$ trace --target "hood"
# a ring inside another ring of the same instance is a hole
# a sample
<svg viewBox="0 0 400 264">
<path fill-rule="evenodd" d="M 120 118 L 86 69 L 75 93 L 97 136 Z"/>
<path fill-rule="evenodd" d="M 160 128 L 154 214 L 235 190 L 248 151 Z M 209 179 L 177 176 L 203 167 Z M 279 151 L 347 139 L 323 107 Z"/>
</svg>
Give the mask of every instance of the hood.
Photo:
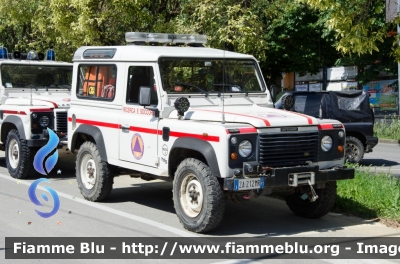
<svg viewBox="0 0 400 264">
<path fill-rule="evenodd" d="M 306 115 L 278 109 L 261 107 L 256 105 L 251 106 L 225 106 L 224 110 L 226 122 L 246 123 L 258 128 L 271 126 L 275 127 L 290 126 L 297 126 L 318 125 L 319 121 L 315 118 Z M 222 121 L 222 107 L 209 107 L 211 108 L 204 107 L 198 108 L 190 108 L 185 114 L 184 120 L 192 120 L 213 121 L 218 122 Z M 173 111 L 169 116 L 171 118 L 177 118 L 177 111 Z"/>
</svg>

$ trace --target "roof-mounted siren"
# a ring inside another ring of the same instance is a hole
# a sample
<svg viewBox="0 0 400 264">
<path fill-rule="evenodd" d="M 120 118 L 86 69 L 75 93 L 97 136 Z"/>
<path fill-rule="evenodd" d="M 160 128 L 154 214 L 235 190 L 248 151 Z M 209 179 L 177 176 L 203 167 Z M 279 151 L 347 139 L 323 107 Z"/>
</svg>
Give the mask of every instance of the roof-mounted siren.
<svg viewBox="0 0 400 264">
<path fill-rule="evenodd" d="M 179 34 L 157 33 L 133 32 L 127 32 L 125 36 L 127 42 L 136 44 L 140 45 L 146 43 L 154 44 L 163 43 L 167 43 L 186 44 L 190 46 L 202 47 L 207 41 L 207 35 L 189 34 Z"/>
<path fill-rule="evenodd" d="M 26 60 L 44 60 L 44 54 L 42 53 L 38 53 L 35 51 L 32 50 L 30 51 L 26 54 Z M 21 57 L 21 54 L 19 54 L 18 57 Z M 14 52 L 14 56 L 15 58 L 15 54 Z M 23 59 L 22 57 L 21 59 Z"/>
<path fill-rule="evenodd" d="M 0 46 L 0 59 L 8 59 L 8 52 L 7 48 L 3 47 L 4 46 Z"/>
<path fill-rule="evenodd" d="M 31 52 L 30 50 L 27 54 L 26 60 L 39 60 L 38 55 L 36 51 L 31 50 Z"/>
<path fill-rule="evenodd" d="M 48 51 L 47 49 L 46 56 L 46 60 L 50 61 L 48 60 L 54 61 L 56 60 L 55 55 L 56 55 L 54 50 L 53 49 L 49 49 Z"/>
</svg>

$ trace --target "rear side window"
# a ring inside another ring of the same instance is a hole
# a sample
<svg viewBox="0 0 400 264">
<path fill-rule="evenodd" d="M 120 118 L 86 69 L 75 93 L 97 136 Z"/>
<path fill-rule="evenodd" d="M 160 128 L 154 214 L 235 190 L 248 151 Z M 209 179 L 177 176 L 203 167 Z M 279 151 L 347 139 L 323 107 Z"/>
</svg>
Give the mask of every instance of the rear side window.
<svg viewBox="0 0 400 264">
<path fill-rule="evenodd" d="M 108 100 L 113 100 L 115 96 L 116 88 L 116 65 L 81 65 L 78 70 L 79 75 L 78 80 L 77 97 L 83 99 Z"/>
</svg>

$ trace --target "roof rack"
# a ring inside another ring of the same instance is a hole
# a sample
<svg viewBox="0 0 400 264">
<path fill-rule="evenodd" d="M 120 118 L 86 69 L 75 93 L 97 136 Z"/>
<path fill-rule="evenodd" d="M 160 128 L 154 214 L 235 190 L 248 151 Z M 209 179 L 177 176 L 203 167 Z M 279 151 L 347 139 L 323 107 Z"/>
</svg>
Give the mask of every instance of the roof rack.
<svg viewBox="0 0 400 264">
<path fill-rule="evenodd" d="M 207 41 L 207 35 L 191 34 L 179 34 L 157 33 L 135 32 L 127 32 L 125 35 L 126 41 L 130 43 L 139 44 L 149 43 L 150 45 L 154 45 L 154 44 L 158 45 L 158 43 L 167 43 L 186 44 L 192 46 L 203 46 Z"/>
</svg>

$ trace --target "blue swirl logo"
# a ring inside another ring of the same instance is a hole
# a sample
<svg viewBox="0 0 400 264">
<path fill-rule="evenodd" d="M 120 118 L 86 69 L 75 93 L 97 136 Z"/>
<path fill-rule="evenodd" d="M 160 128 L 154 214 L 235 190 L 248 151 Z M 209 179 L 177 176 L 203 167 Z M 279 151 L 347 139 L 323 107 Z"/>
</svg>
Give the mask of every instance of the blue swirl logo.
<svg viewBox="0 0 400 264">
<path fill-rule="evenodd" d="M 36 171 L 42 174 L 43 175 L 47 175 L 54 167 L 57 162 L 58 158 L 58 152 L 57 147 L 59 142 L 59 138 L 58 137 L 51 129 L 47 128 L 47 130 L 49 134 L 49 139 L 47 144 L 40 149 L 39 150 L 36 154 L 34 158 L 33 165 Z"/>
<path fill-rule="evenodd" d="M 44 218 L 48 218 L 52 216 L 58 212 L 60 205 L 60 200 L 58 195 L 52 188 L 45 186 L 44 188 L 50 193 L 52 197 L 54 202 L 54 206 L 51 212 L 41 212 L 35 209 L 36 213 L 40 216 Z M 44 178 L 40 178 L 32 183 L 29 188 L 28 190 L 28 194 L 30 199 L 34 204 L 39 206 L 43 206 L 43 205 L 38 199 L 36 195 L 36 190 L 39 183 L 44 182 L 49 182 L 50 184 L 50 180 Z M 46 202 L 49 200 L 46 194 L 42 192 L 41 196 Z"/>
</svg>

